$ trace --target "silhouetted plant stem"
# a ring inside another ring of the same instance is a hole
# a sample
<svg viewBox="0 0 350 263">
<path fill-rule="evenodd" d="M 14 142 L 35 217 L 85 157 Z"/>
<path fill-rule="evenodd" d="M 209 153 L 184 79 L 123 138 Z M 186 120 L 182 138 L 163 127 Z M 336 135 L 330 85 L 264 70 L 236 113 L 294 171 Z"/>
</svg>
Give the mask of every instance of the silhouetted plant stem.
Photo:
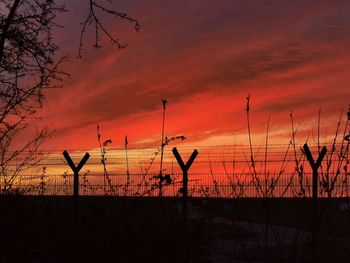
<svg viewBox="0 0 350 263">
<path fill-rule="evenodd" d="M 126 192 L 128 192 L 128 190 L 130 183 L 130 175 L 129 168 L 128 151 L 128 139 L 126 134 L 125 139 L 125 149 L 126 165 L 126 174 L 127 178 L 126 183 Z"/>
<path fill-rule="evenodd" d="M 113 142 L 109 139 L 107 140 L 102 143 L 101 142 L 101 137 L 100 128 L 98 124 L 97 127 L 97 136 L 100 149 L 101 153 L 101 162 L 103 167 L 104 173 L 103 180 L 104 178 L 104 190 L 105 194 L 114 193 L 115 193 L 115 191 L 110 178 L 107 170 L 107 166 L 106 161 L 107 161 L 106 154 L 106 146 Z M 107 183 L 109 187 L 108 192 L 107 190 L 106 183 Z"/>
<path fill-rule="evenodd" d="M 106 177 L 107 171 L 105 162 L 105 158 L 104 153 L 102 147 L 101 141 L 101 137 L 99 125 L 97 125 L 97 135 L 99 146 L 101 153 L 101 162 L 103 166 L 104 170 L 103 183 L 104 192 L 106 193 Z"/>
<path fill-rule="evenodd" d="M 223 158 L 222 163 L 221 161 L 224 171 L 225 175 L 229 182 L 229 184 L 231 188 L 231 193 L 228 194 L 230 195 L 226 195 L 226 194 L 225 192 L 225 197 L 229 197 L 236 196 L 236 192 L 234 187 L 234 183 L 226 167 L 225 157 L 223 153 Z"/>
<path fill-rule="evenodd" d="M 283 158 L 281 166 L 279 172 L 278 176 L 276 178 L 272 184 L 274 185 L 271 191 L 271 196 L 272 194 L 272 190 L 274 189 L 281 177 L 284 173 L 287 166 L 287 158 L 291 145 L 289 142 L 287 149 Z M 292 175 L 282 194 L 281 193 L 281 197 L 284 197 L 288 189 L 293 181 L 293 175 Z"/>
<path fill-rule="evenodd" d="M 165 117 L 166 105 L 167 101 L 164 97 L 164 99 L 162 99 L 163 110 L 162 125 L 162 130 L 161 147 L 161 155 L 160 164 L 159 181 L 159 196 L 162 196 L 162 190 L 163 166 L 164 148 L 165 145 L 164 140 L 165 121 Z"/>
<path fill-rule="evenodd" d="M 69 195 L 68 186 L 68 178 L 67 180 L 68 175 L 68 171 L 65 171 L 62 176 L 63 178 L 63 183 L 64 189 L 63 187 L 63 192 L 65 195 Z"/>
<path fill-rule="evenodd" d="M 257 185 L 256 188 L 258 196 L 260 191 L 263 196 L 263 192 L 261 188 L 260 181 L 257 175 L 256 167 L 255 166 L 255 162 L 253 154 L 253 148 L 251 136 L 250 117 L 249 113 L 250 111 L 250 94 L 248 94 L 248 96 L 246 98 L 247 101 L 246 106 L 246 110 L 248 133 L 249 140 L 250 156 L 250 162 L 252 166 L 253 172 L 253 177 Z"/>
<path fill-rule="evenodd" d="M 268 183 L 267 166 L 267 162 L 268 146 L 269 130 L 270 120 L 270 116 L 269 116 L 267 125 L 266 129 L 265 146 L 264 164 L 264 169 L 265 185 L 264 196 L 268 197 Z"/>
<path fill-rule="evenodd" d="M 46 190 L 46 181 L 45 183 L 46 172 L 47 168 L 44 166 L 42 170 L 42 174 L 41 172 L 39 187 L 40 191 L 39 190 L 40 195 L 44 195 Z"/>
<path fill-rule="evenodd" d="M 147 176 L 149 171 L 155 160 L 155 159 L 159 153 L 159 147 L 155 152 L 153 157 L 152 157 L 150 162 L 148 166 L 148 167 L 145 168 L 145 172 L 143 172 L 143 169 L 140 161 L 140 166 L 142 174 L 142 179 L 140 183 L 136 192 L 135 191 L 135 195 L 139 195 L 143 196 L 144 194 L 145 193 L 140 193 L 141 188 L 143 183 L 145 182 L 146 176 Z"/>
<path fill-rule="evenodd" d="M 270 218 L 270 205 L 272 205 L 268 202 L 269 192 L 269 188 L 274 186 L 273 185 L 272 183 L 270 187 L 268 185 L 267 162 L 268 146 L 270 118 L 270 116 L 269 116 L 266 129 L 265 145 L 264 164 L 264 180 L 265 188 L 263 192 L 263 193 L 264 202 L 263 200 L 265 216 L 264 239 L 265 260 L 269 263 L 269 238 Z M 273 191 L 272 188 L 271 191 Z"/>
<path fill-rule="evenodd" d="M 220 191 L 218 187 L 218 184 L 214 176 L 212 165 L 212 164 L 209 153 L 208 151 L 209 168 L 210 170 L 210 175 L 211 175 L 214 186 L 214 190 L 215 190 L 216 197 L 221 197 Z"/>
<path fill-rule="evenodd" d="M 346 163 L 344 167 L 345 179 L 346 185 L 346 197 L 348 197 L 348 173 L 349 157 L 349 153 L 350 135 L 350 104 L 348 109 L 347 116 L 348 132 L 343 139 L 347 141 L 346 154 Z"/>
<path fill-rule="evenodd" d="M 292 137 L 290 143 L 293 147 L 294 158 L 295 164 L 295 171 L 297 172 L 299 183 L 300 189 L 298 193 L 296 194 L 300 197 L 305 197 L 305 191 L 303 179 L 304 175 L 304 167 L 302 163 L 301 165 L 301 160 L 304 155 L 303 154 L 299 157 L 297 156 L 296 143 L 296 139 L 295 139 L 297 131 L 297 128 L 294 128 L 294 122 L 293 111 L 291 110 L 290 112 L 291 128 Z"/>
<path fill-rule="evenodd" d="M 344 163 L 345 161 L 345 166 L 348 161 L 347 154 L 349 142 L 349 140 L 345 140 L 347 132 L 347 127 L 349 123 L 349 121 L 347 118 L 345 124 L 344 129 L 343 136 L 341 141 L 339 153 L 337 154 L 338 160 L 337 158 L 338 164 L 337 162 L 336 170 L 335 174 L 331 180 L 330 187 L 330 192 L 334 192 L 335 188 L 335 184 L 338 178 L 341 173 L 341 170 Z M 343 194 L 341 193 L 340 193 L 341 195 Z M 339 122 L 340 124 L 340 119 Z"/>
<path fill-rule="evenodd" d="M 341 111 L 337 124 L 337 125 L 330 152 L 326 162 L 326 167 L 325 182 L 324 187 L 328 197 L 331 197 L 332 195 L 333 189 L 332 188 L 333 181 L 330 177 L 330 171 L 332 163 L 334 162 L 333 157 L 334 154 L 336 150 L 336 143 L 339 133 L 343 111 Z M 339 168 L 336 173 L 334 178 L 334 182 L 335 182 L 338 176 L 339 170 Z"/>
<path fill-rule="evenodd" d="M 318 152 L 320 155 L 320 122 L 321 114 L 321 110 L 320 108 L 318 114 L 318 118 L 317 133 L 317 142 Z"/>
</svg>

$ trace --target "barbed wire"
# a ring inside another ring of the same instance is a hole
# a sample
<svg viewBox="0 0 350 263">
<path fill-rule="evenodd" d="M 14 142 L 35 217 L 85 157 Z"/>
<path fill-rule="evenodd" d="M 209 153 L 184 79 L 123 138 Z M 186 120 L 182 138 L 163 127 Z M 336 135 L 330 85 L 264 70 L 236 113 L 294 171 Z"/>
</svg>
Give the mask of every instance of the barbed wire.
<svg viewBox="0 0 350 263">
<path fill-rule="evenodd" d="M 223 144 L 221 145 L 175 145 L 179 150 L 188 151 L 193 151 L 194 149 L 209 150 L 237 149 L 241 148 L 242 149 L 249 149 L 251 145 L 247 144 Z M 72 149 L 47 149 L 40 151 L 44 154 L 62 154 L 63 151 L 66 150 L 71 154 L 78 153 L 84 153 L 86 152 L 99 154 L 100 150 L 96 148 L 96 149 L 85 150 L 81 149 L 76 149 L 70 148 Z M 159 146 L 151 147 L 130 147 L 129 145 L 128 151 L 131 152 L 142 152 L 140 153 L 147 152 L 152 152 L 157 150 Z M 290 143 L 272 143 L 267 145 L 269 149 L 284 149 L 291 145 Z M 107 147 L 108 152 L 113 151 L 121 151 L 125 152 L 125 147 Z M 255 148 L 260 148 L 265 149 L 265 143 L 259 144 L 253 144 L 252 147 Z M 318 143 L 312 143 L 308 142 L 309 148 L 314 148 L 318 147 Z M 322 143 L 319 145 L 328 147 L 333 145 L 333 142 L 328 142 Z M 169 146 L 165 147 L 165 149 L 171 150 L 174 146 Z M 299 148 L 302 147 L 303 143 L 295 147 Z M 334 145 L 337 146 L 342 146 L 339 142 Z M 15 151 L 8 151 L 9 153 L 13 153 Z M 23 153 L 27 153 L 24 150 Z"/>
</svg>

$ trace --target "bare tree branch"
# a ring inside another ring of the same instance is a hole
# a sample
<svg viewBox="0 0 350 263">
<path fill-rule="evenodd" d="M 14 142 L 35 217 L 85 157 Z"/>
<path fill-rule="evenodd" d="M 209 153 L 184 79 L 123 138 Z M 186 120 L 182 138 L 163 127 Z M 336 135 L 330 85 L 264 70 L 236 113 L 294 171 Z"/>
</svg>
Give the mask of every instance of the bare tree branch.
<svg viewBox="0 0 350 263">
<path fill-rule="evenodd" d="M 67 11 L 64 6 L 56 4 L 54 0 L 2 0 L 0 15 L 0 193 L 7 193 L 13 188 L 17 178 L 24 171 L 36 166 L 43 157 L 41 146 L 43 142 L 52 136 L 52 130 L 46 127 L 37 130 L 35 134 L 25 142 L 18 140 L 18 135 L 27 128 L 37 111 L 41 108 L 44 99 L 43 91 L 47 89 L 61 86 L 62 77 L 68 75 L 60 69 L 61 63 L 67 60 L 67 56 L 57 59 L 56 52 L 58 48 L 57 44 L 53 41 L 52 30 L 60 26 L 55 21 L 57 14 Z M 127 44 L 121 44 L 118 39 L 113 37 L 105 27 L 96 13 L 97 9 L 101 12 L 127 21 L 133 24 L 136 31 L 140 28 L 138 21 L 124 13 L 119 12 L 106 8 L 94 0 L 85 0 L 89 5 L 89 11 L 81 31 L 79 46 L 79 57 L 81 54 L 84 34 L 87 26 L 94 25 L 95 29 L 95 46 L 100 47 L 100 33 L 104 34 L 119 48 L 124 48 Z"/>
<path fill-rule="evenodd" d="M 119 39 L 115 38 L 106 28 L 101 21 L 100 17 L 95 13 L 99 10 L 107 14 L 119 19 L 128 21 L 129 23 L 133 24 L 135 31 L 139 33 L 140 27 L 139 21 L 128 15 L 128 14 L 109 9 L 103 6 L 96 1 L 92 0 L 89 0 L 89 4 L 88 13 L 85 20 L 82 24 L 82 27 L 80 35 L 79 45 L 78 52 L 78 57 L 81 57 L 83 44 L 83 40 L 85 35 L 87 26 L 93 26 L 95 31 L 95 40 L 94 47 L 98 48 L 102 47 L 100 43 L 101 39 L 100 36 L 101 32 L 106 35 L 111 42 L 116 45 L 118 49 L 122 49 L 127 47 L 127 43 L 122 43 Z"/>
</svg>

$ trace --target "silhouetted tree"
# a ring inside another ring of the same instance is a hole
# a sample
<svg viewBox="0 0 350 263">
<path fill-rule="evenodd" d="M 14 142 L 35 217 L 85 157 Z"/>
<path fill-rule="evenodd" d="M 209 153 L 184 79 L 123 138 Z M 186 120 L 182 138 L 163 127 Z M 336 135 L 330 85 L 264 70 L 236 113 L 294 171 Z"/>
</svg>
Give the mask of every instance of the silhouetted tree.
<svg viewBox="0 0 350 263">
<path fill-rule="evenodd" d="M 28 125 L 38 109 L 42 107 L 44 97 L 42 92 L 46 89 L 60 86 L 62 78 L 65 73 L 59 67 L 66 57 L 56 58 L 55 53 L 58 48 L 52 35 L 52 30 L 58 26 L 55 21 L 56 15 L 62 12 L 66 11 L 65 6 L 57 4 L 52 0 L 1 0 L 0 5 L 0 137 L 0 193 L 6 193 L 13 190 L 14 181 L 21 172 L 34 166 L 42 159 L 41 145 L 53 132 L 47 127 L 37 130 L 34 136 L 24 141 L 19 141 L 18 136 Z M 100 36 L 101 32 L 107 35 L 119 49 L 127 46 L 122 44 L 107 31 L 96 14 L 97 9 L 105 13 L 128 21 L 134 24 L 135 29 L 139 31 L 139 22 L 126 14 L 107 9 L 97 1 L 85 0 L 89 7 L 86 19 L 82 24 L 79 49 L 80 56 L 86 26 L 95 26 L 95 46 L 100 47 Z"/>
</svg>

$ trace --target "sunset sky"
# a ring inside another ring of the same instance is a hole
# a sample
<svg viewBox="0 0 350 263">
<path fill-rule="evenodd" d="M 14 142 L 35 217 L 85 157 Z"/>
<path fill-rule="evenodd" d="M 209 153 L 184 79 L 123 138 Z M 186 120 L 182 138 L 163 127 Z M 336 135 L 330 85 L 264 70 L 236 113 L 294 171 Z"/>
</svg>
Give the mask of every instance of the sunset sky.
<svg viewBox="0 0 350 263">
<path fill-rule="evenodd" d="M 236 141 L 248 144 L 245 107 L 247 94 L 251 95 L 251 116 L 252 132 L 258 136 L 265 132 L 267 121 L 271 115 L 270 135 L 274 142 L 288 143 L 290 131 L 290 110 L 293 109 L 296 122 L 309 131 L 317 124 L 318 109 L 322 109 L 322 125 L 330 134 L 335 127 L 341 109 L 347 111 L 350 100 L 350 1 L 332 1 L 312 0 L 289 1 L 187 0 L 166 1 L 156 0 L 141 1 L 133 0 L 116 0 L 111 4 L 105 3 L 110 8 L 125 12 L 139 20 L 142 29 L 137 34 L 131 24 L 104 16 L 102 21 L 114 36 L 129 45 L 126 49 L 119 50 L 103 37 L 101 50 L 92 48 L 94 33 L 90 28 L 84 40 L 82 59 L 72 59 L 62 66 L 72 77 L 63 81 L 63 88 L 47 91 L 46 99 L 35 125 L 51 125 L 57 131 L 46 145 L 47 149 L 89 149 L 97 147 L 96 124 L 100 125 L 103 138 L 112 139 L 114 147 L 122 147 L 127 133 L 131 147 L 146 147 L 160 144 L 162 113 L 161 98 L 167 98 L 166 136 L 186 135 L 186 143 L 191 145 L 232 144 Z M 75 58 L 78 50 L 81 24 L 87 13 L 87 1 L 68 1 L 63 1 L 70 11 L 59 15 L 58 22 L 66 27 L 55 31 L 54 37 L 60 46 L 59 55 L 69 54 Z"/>
</svg>

